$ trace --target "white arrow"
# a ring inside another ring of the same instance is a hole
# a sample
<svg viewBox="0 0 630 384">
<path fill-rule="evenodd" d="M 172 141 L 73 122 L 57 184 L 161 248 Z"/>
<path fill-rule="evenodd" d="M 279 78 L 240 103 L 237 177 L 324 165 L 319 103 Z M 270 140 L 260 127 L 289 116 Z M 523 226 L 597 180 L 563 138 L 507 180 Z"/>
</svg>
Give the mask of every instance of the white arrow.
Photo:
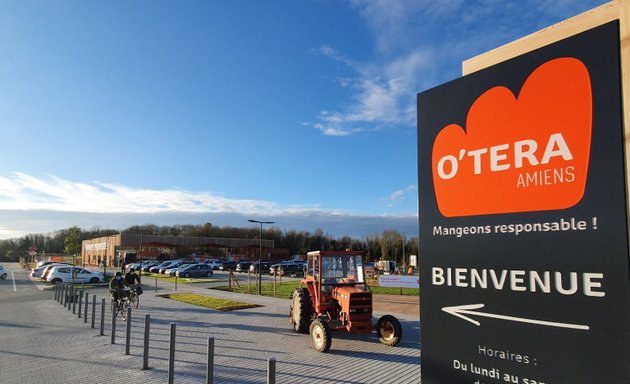
<svg viewBox="0 0 630 384">
<path fill-rule="evenodd" d="M 474 311 L 485 306 L 484 304 L 473 304 L 469 305 L 466 305 L 443 307 L 442 310 L 450 314 L 470 322 L 480 327 L 480 322 L 464 315 L 470 315 L 486 317 L 518 322 L 540 325 L 554 327 L 566 328 L 580 330 L 588 330 L 591 328 L 587 325 L 583 325 L 555 322 L 523 318 L 503 315 Z"/>
</svg>

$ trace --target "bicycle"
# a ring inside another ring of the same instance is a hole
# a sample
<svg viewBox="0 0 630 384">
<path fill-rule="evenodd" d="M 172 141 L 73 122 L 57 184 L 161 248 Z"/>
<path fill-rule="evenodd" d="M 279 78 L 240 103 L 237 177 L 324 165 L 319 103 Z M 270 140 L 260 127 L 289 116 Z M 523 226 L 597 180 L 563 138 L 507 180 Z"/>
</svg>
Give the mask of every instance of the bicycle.
<svg viewBox="0 0 630 384">
<path fill-rule="evenodd" d="M 111 299 L 111 309 L 114 317 L 120 312 L 122 319 L 126 319 L 127 314 L 127 310 L 132 304 L 130 297 L 132 295 L 126 295 L 121 292 L 116 300 L 114 300 L 113 295 L 110 295 Z"/>
<path fill-rule="evenodd" d="M 137 292 L 136 286 L 131 286 L 131 289 L 129 297 L 130 305 L 135 309 L 137 309 L 139 305 L 139 296 Z"/>
</svg>

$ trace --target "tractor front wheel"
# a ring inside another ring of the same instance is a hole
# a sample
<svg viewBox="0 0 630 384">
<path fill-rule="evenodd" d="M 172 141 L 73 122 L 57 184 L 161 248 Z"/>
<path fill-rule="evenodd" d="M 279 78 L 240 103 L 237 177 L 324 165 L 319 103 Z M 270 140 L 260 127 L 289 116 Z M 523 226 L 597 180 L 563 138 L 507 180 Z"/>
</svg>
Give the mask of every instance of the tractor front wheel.
<svg viewBox="0 0 630 384">
<path fill-rule="evenodd" d="M 316 351 L 321 352 L 326 352 L 330 349 L 332 340 L 332 334 L 330 328 L 326 322 L 319 320 L 314 320 L 310 326 L 310 333 L 313 347 Z"/>
<path fill-rule="evenodd" d="M 296 288 L 293 293 L 291 308 L 290 320 L 293 325 L 294 332 L 306 334 L 309 330 L 309 324 L 312 312 L 311 307 L 311 301 L 308 289 L 306 288 Z"/>
<path fill-rule="evenodd" d="M 395 346 L 401 340 L 402 334 L 402 327 L 398 319 L 393 316 L 389 315 L 383 315 L 377 322 L 376 329 L 379 340 L 382 343 L 389 346 Z"/>
</svg>

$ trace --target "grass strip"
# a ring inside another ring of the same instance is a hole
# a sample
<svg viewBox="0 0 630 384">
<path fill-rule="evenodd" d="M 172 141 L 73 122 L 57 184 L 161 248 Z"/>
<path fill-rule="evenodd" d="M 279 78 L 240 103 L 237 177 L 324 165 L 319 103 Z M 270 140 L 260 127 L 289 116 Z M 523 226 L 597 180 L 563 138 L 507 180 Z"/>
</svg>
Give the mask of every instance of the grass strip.
<svg viewBox="0 0 630 384">
<path fill-rule="evenodd" d="M 383 294 L 394 295 L 415 296 L 419 296 L 419 288 L 408 288 L 386 287 L 377 287 L 371 286 L 370 289 L 373 294 Z"/>
<path fill-rule="evenodd" d="M 281 298 L 289 298 L 294 289 L 300 286 L 299 281 L 292 281 L 290 282 L 276 283 L 275 294 L 274 293 L 274 283 L 263 283 L 261 286 L 261 294 L 265 296 Z M 250 284 L 244 283 L 240 283 L 240 287 L 233 285 L 231 291 L 228 286 L 211 287 L 210 289 L 215 289 L 240 293 L 258 294 L 258 290 L 257 286 L 254 282 Z"/>
<path fill-rule="evenodd" d="M 283 298 L 289 298 L 294 290 L 300 286 L 300 281 L 288 281 L 290 282 L 276 283 L 274 295 L 274 283 L 263 283 L 261 286 L 261 294 L 264 296 Z M 407 296 L 419 296 L 419 289 L 415 288 L 406 288 L 386 287 L 370 286 L 370 291 L 374 294 L 402 295 Z M 213 287 L 209 289 L 215 289 L 242 293 L 257 294 L 258 292 L 256 283 L 249 284 L 245 283 L 246 284 L 241 283 L 239 288 L 233 285 L 231 291 L 228 286 Z"/>
<path fill-rule="evenodd" d="M 173 300 L 203 307 L 223 311 L 228 311 L 251 308 L 260 307 L 260 305 L 241 302 L 220 298 L 190 293 L 174 293 L 161 296 Z"/>
</svg>

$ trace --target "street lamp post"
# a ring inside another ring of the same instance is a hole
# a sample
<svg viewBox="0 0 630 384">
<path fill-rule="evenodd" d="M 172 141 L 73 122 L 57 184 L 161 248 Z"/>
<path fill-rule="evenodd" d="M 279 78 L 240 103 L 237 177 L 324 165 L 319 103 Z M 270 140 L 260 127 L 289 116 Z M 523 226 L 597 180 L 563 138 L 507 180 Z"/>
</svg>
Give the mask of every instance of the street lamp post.
<svg viewBox="0 0 630 384">
<path fill-rule="evenodd" d="M 263 224 L 274 224 L 274 222 L 270 221 L 261 221 L 249 219 L 248 222 L 257 223 L 261 224 L 260 225 L 259 250 L 258 265 L 258 294 L 261 295 L 261 286 L 262 268 L 261 264 L 262 246 L 262 228 Z"/>
</svg>

